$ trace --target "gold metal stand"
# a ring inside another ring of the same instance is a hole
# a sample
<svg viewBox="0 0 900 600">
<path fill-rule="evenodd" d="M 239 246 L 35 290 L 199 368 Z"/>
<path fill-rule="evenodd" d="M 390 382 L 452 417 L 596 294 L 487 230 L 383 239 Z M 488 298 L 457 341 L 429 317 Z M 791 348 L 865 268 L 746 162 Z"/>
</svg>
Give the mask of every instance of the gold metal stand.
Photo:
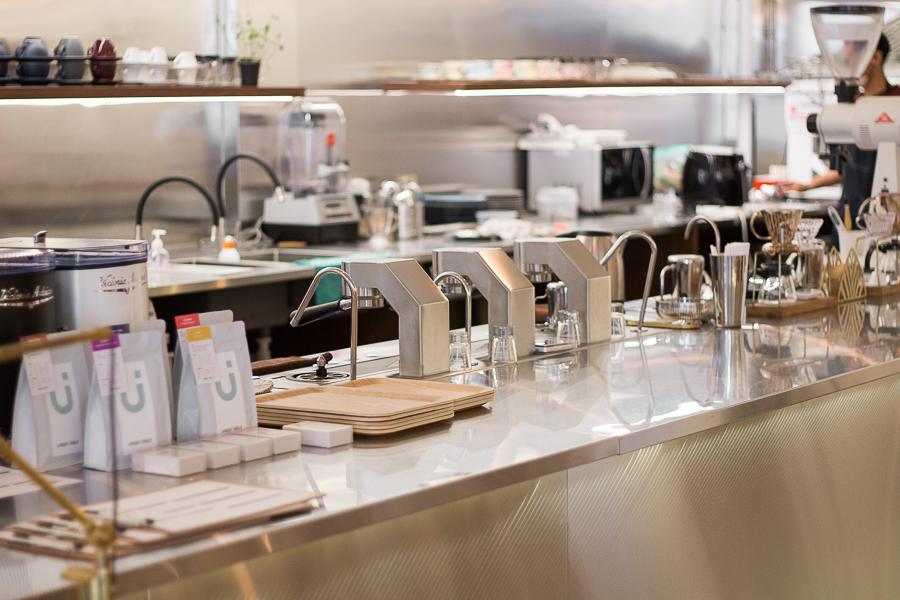
<svg viewBox="0 0 900 600">
<path fill-rule="evenodd" d="M 113 600 L 113 581 L 111 565 L 116 533 L 112 522 L 93 520 L 75 503 L 53 485 L 31 465 L 16 453 L 0 435 L 0 457 L 21 470 L 84 528 L 86 542 L 96 549 L 96 561 L 93 569 L 69 567 L 63 572 L 62 577 L 84 585 L 89 598 L 100 600 Z M 31 341 L 26 344 L 16 343 L 0 346 L 0 362 L 6 362 L 20 358 L 27 352 L 32 352 L 79 342 L 109 339 L 113 332 L 108 326 L 85 332 L 74 332 L 70 335 L 59 336 L 51 340 L 41 340 Z"/>
</svg>

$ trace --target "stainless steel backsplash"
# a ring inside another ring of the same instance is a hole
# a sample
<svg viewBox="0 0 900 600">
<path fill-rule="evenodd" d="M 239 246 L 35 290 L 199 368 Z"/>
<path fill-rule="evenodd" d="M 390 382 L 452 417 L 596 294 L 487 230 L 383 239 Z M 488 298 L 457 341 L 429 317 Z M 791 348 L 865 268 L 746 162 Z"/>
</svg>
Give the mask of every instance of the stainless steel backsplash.
<svg viewBox="0 0 900 600">
<path fill-rule="evenodd" d="M 269 0 L 237 4 L 238 14 L 264 20 L 273 13 L 285 47 L 264 65 L 262 85 L 303 85 L 316 88 L 363 79 L 383 71 L 384 64 L 425 60 L 543 56 L 603 56 L 664 63 L 681 72 L 747 75 L 758 62 L 758 16 L 762 0 L 647 0 L 624 2 L 613 0 L 370 0 Z M 214 105 L 160 104 L 136 106 L 0 107 L 0 236 L 27 234 L 40 227 L 58 234 L 130 237 L 139 193 L 156 178 L 185 174 L 212 188 L 217 164 L 232 146 L 274 159 L 276 104 L 241 105 L 240 125 Z M 464 98 L 424 96 L 338 98 L 347 115 L 348 156 L 353 172 L 377 178 L 415 172 L 423 183 L 464 182 L 500 188 L 522 185 L 521 161 L 514 148 L 515 139 L 541 111 L 584 128 L 627 128 L 630 137 L 662 145 L 676 143 L 741 143 L 740 115 L 750 104 L 733 96 L 689 95 L 670 97 L 616 98 Z M 111 3 L 98 0 L 5 0 L 0 6 L 1 35 L 11 51 L 25 35 L 40 35 L 51 49 L 62 35 L 78 35 L 86 46 L 99 36 L 111 36 L 120 54 L 129 46 L 164 46 L 171 56 L 182 50 L 211 52 L 223 44 L 215 20 L 216 11 L 235 10 L 235 0 L 159 0 L 153 3 Z M 148 205 L 146 230 L 161 225 L 171 231 L 168 240 L 195 239 L 207 233 L 208 209 L 192 189 L 174 185 L 160 189 Z M 760 167 L 777 160 L 784 142 L 779 98 L 768 98 L 757 104 L 757 157 Z M 240 165 L 240 207 L 233 188 L 229 190 L 229 213 L 250 221 L 260 212 L 260 200 L 271 191 L 266 178 L 254 165 Z M 790 19 L 797 10 L 778 13 Z"/>
</svg>

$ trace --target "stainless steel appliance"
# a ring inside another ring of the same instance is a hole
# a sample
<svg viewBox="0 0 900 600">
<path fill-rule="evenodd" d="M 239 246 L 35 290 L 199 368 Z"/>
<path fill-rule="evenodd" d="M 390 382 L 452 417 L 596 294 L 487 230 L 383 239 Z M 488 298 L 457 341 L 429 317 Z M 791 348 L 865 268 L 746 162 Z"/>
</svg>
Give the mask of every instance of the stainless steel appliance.
<svg viewBox="0 0 900 600">
<path fill-rule="evenodd" d="M 576 238 L 583 243 L 598 261 L 603 258 L 617 240 L 617 236 L 609 232 L 601 231 L 579 231 L 562 234 L 558 237 Z M 624 247 L 611 257 L 606 264 L 610 277 L 611 297 L 611 302 L 621 302 L 625 300 Z"/>
<path fill-rule="evenodd" d="M 54 290 L 53 252 L 32 249 L 22 250 L 0 250 L 0 344 L 16 342 L 23 336 L 41 333 L 51 333 L 56 331 L 56 310 Z M 0 435 L 9 437 L 15 391 L 21 360 L 0 363 Z"/>
<path fill-rule="evenodd" d="M 527 153 L 527 189 L 529 210 L 537 210 L 537 192 L 544 187 L 572 187 L 578 191 L 581 211 L 588 213 L 611 212 L 629 210 L 636 205 L 651 200 L 653 176 L 653 145 L 646 142 L 623 142 L 563 148 L 556 142 L 541 142 L 532 140 L 526 145 L 518 144 Z"/>
<path fill-rule="evenodd" d="M 278 177 L 288 191 L 284 194 L 275 194 L 264 202 L 262 230 L 276 241 L 287 240 L 299 240 L 317 244 L 357 239 L 360 216 L 356 200 L 347 190 L 349 170 L 345 154 L 346 125 L 343 111 L 338 104 L 329 99 L 294 99 L 280 114 L 278 120 Z"/>
<path fill-rule="evenodd" d="M 695 206 L 699 204 L 710 204 L 739 206 L 746 202 L 751 184 L 751 170 L 744 160 L 743 154 L 736 148 L 720 146 L 692 146 L 686 156 L 683 169 L 681 194 L 685 207 Z"/>
<path fill-rule="evenodd" d="M 39 234 L 32 238 L 12 238 L 0 239 L 0 249 L 46 249 L 54 251 L 56 310 L 57 327 L 68 330 L 82 330 L 100 326 L 147 320 L 149 316 L 149 292 L 147 275 L 148 243 L 142 240 L 116 240 L 64 238 L 46 238 Z"/>
</svg>

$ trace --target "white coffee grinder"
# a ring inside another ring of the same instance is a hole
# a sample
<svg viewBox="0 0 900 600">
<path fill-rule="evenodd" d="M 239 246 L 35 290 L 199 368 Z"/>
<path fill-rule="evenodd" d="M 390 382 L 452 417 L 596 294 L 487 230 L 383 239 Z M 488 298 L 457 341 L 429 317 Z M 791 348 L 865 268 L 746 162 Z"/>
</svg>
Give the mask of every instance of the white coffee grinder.
<svg viewBox="0 0 900 600">
<path fill-rule="evenodd" d="M 344 112 L 340 106 L 329 98 L 296 98 L 279 113 L 277 128 L 277 143 L 278 149 L 277 172 L 286 189 L 284 197 L 273 196 L 265 201 L 262 230 L 275 241 L 303 241 L 316 244 L 353 240 L 358 237 L 359 210 L 355 199 L 347 190 L 349 171 L 345 153 L 346 127 Z"/>
</svg>

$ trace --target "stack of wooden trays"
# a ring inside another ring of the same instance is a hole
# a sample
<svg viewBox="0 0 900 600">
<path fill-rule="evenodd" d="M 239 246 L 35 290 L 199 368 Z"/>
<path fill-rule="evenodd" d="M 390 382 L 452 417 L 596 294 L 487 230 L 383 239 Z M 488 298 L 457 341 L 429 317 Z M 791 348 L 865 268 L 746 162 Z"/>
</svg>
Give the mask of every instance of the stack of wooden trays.
<svg viewBox="0 0 900 600">
<path fill-rule="evenodd" d="M 483 405 L 493 399 L 493 388 L 440 382 L 381 378 L 371 378 L 319 387 L 311 387 L 266 394 L 256 397 L 259 425 L 277 426 L 309 420 L 352 425 L 354 433 L 368 435 L 383 435 L 451 418 L 458 411 Z"/>
</svg>

